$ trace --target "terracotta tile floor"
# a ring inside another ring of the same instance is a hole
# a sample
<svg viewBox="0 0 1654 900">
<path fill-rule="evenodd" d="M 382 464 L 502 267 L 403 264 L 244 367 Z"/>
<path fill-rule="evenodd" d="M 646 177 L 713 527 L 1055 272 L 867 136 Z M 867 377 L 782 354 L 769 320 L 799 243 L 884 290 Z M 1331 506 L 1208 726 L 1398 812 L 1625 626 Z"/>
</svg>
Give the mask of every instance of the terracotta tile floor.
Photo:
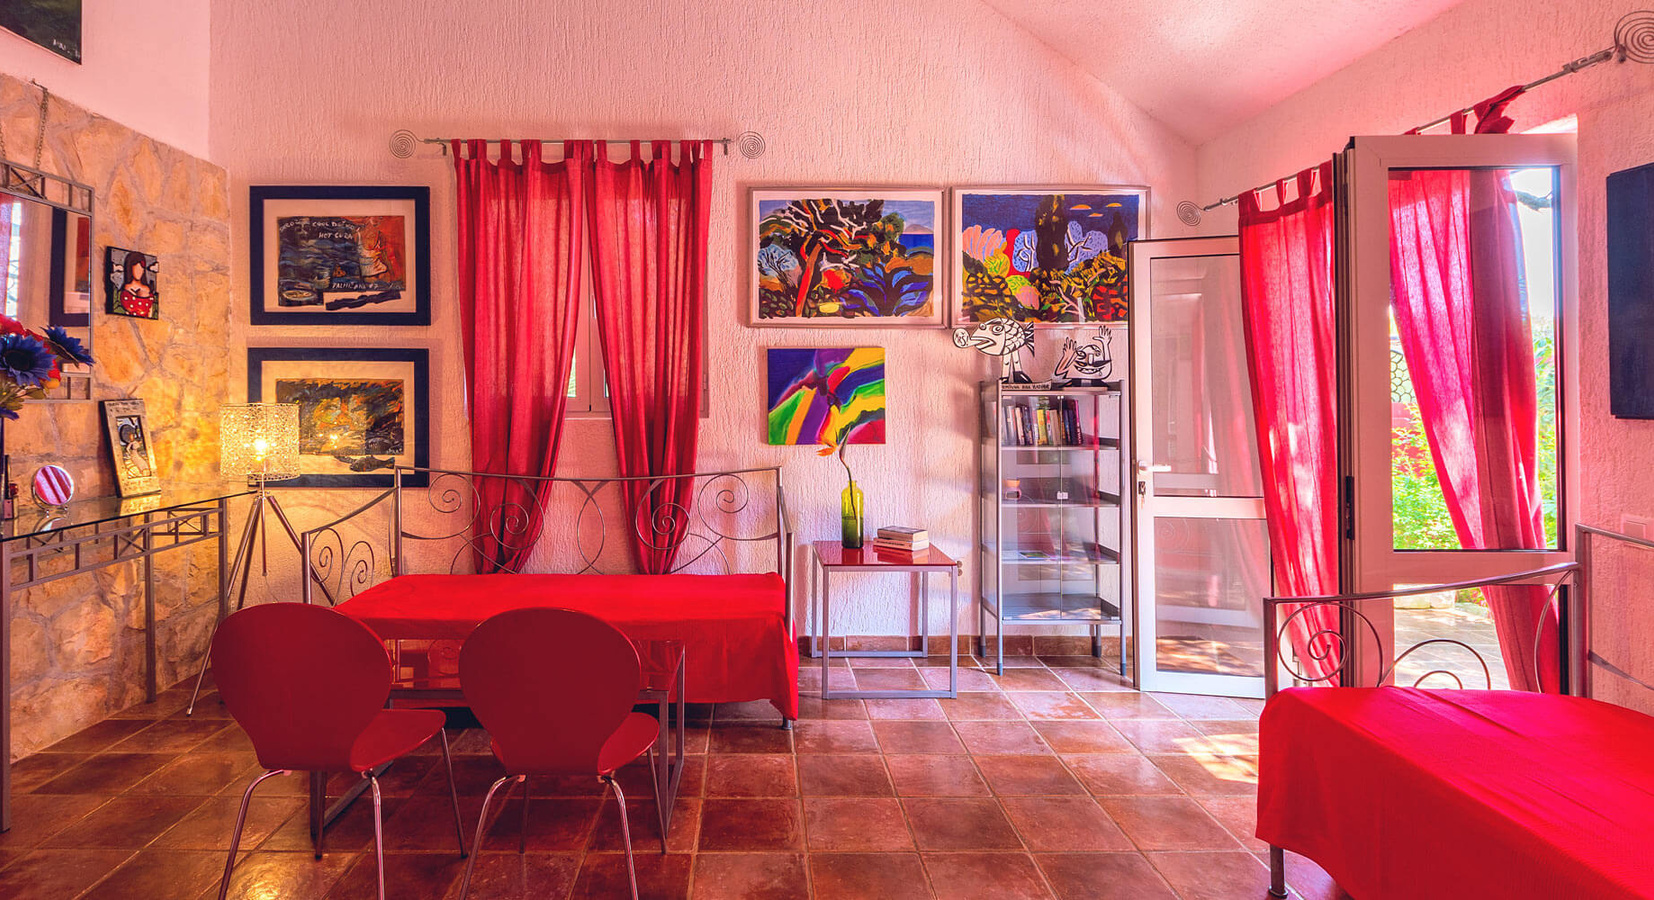
<svg viewBox="0 0 1654 900">
<path fill-rule="evenodd" d="M 1001 679 L 973 668 L 958 701 L 821 701 L 817 667 L 801 673 L 803 718 L 789 734 L 765 703 L 691 708 L 690 761 L 665 856 L 661 854 L 646 770 L 624 772 L 642 892 L 645 897 L 734 898 L 1263 898 L 1267 883 L 1263 845 L 1252 838 L 1258 702 L 1137 694 L 1089 657 L 1024 659 Z M 153 704 L 134 708 L 18 763 L 14 830 L 0 835 L 0 900 L 19 898 L 213 898 L 240 792 L 259 769 L 247 740 L 210 694 L 192 719 L 182 717 L 186 688 L 174 688 Z M 477 898 L 624 897 L 626 879 L 616 811 L 589 783 L 534 784 L 526 855 L 518 855 L 520 805 L 509 802 L 490 826 L 470 896 Z M 254 803 L 230 896 L 279 900 L 373 897 L 371 805 L 363 798 L 330 830 L 324 859 L 311 855 L 301 775 L 266 781 Z M 397 765 L 383 778 L 389 895 L 394 898 L 454 898 L 461 873 L 439 757 L 429 749 Z M 452 734 L 468 841 L 486 787 L 500 772 L 483 734 L 473 729 Z M 833 683 L 914 681 L 929 676 L 906 661 L 877 660 L 864 668 L 835 665 Z M 1330 900 L 1344 896 L 1314 864 L 1292 857 L 1288 875 L 1301 900 Z"/>
</svg>

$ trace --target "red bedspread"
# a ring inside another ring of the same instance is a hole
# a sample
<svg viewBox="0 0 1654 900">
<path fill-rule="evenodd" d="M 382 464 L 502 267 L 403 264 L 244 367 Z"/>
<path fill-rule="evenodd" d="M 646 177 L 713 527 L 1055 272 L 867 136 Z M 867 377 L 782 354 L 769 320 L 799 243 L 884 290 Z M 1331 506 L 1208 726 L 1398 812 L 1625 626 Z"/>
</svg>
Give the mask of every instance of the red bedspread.
<svg viewBox="0 0 1654 900">
<path fill-rule="evenodd" d="M 1333 688 L 1284 690 L 1269 701 L 1261 718 L 1258 838 L 1314 859 L 1356 900 L 1452 898 L 1613 898 L 1654 897 L 1654 718 L 1593 700 L 1526 693 L 1487 691 Z"/>
<path fill-rule="evenodd" d="M 501 611 L 530 606 L 552 606 L 587 611 L 610 622 L 634 639 L 682 640 L 686 648 L 686 700 L 700 704 L 768 699 L 788 719 L 798 718 L 798 649 L 784 618 L 786 592 L 783 578 L 772 573 L 759 575 L 404 575 L 381 583 L 338 605 L 338 610 L 359 619 L 385 639 L 464 640 L 480 622 Z"/>
</svg>

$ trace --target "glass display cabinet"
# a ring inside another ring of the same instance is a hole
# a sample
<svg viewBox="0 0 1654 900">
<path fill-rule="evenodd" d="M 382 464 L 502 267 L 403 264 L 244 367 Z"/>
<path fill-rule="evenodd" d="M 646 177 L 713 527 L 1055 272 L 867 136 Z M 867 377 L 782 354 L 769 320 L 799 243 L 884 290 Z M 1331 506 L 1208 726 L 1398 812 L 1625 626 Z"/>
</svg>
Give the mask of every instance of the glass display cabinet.
<svg viewBox="0 0 1654 900">
<path fill-rule="evenodd" d="M 1120 492 L 1129 483 L 1122 446 L 1126 409 L 1119 380 L 1096 387 L 1055 387 L 989 382 L 980 384 L 979 486 L 981 534 L 979 549 L 978 655 L 988 659 L 986 619 L 995 619 L 993 660 L 1003 675 L 1004 629 L 1007 624 L 1089 626 L 1093 655 L 1101 658 L 1104 632 L 1120 635 L 1119 668 L 1124 675 L 1127 655 L 1121 605 L 1128 596 L 1126 539 L 1130 532 Z"/>
</svg>

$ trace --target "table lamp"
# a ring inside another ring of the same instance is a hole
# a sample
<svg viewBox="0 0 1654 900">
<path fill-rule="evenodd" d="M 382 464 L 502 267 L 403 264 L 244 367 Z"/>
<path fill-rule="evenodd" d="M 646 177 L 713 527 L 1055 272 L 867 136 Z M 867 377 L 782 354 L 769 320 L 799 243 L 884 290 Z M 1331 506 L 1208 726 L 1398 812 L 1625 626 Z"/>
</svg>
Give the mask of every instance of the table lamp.
<svg viewBox="0 0 1654 900">
<path fill-rule="evenodd" d="M 243 609 L 255 544 L 259 546 L 262 572 L 268 574 L 268 549 L 266 532 L 266 511 L 273 512 L 297 549 L 301 547 L 300 539 L 275 497 L 268 490 L 269 483 L 299 478 L 299 405 L 289 403 L 255 402 L 243 404 L 228 404 L 220 406 L 221 474 L 228 479 L 244 479 L 254 491 L 247 522 L 231 567 L 226 599 L 231 592 L 237 595 L 236 610 Z M 207 666 L 205 655 L 186 714 L 192 714 Z"/>
</svg>

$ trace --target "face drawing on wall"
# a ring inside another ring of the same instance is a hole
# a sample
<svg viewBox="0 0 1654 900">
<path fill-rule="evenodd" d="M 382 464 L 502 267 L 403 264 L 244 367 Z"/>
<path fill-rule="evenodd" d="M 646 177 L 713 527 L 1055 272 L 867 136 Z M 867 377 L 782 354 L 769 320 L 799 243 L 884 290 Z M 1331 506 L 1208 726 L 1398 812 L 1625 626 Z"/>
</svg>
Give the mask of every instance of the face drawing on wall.
<svg viewBox="0 0 1654 900">
<path fill-rule="evenodd" d="M 1083 387 L 1101 387 L 1112 372 L 1113 361 L 1109 351 L 1111 334 L 1107 328 L 1099 327 L 1096 335 L 1082 343 L 1077 344 L 1072 338 L 1065 338 L 1054 377 L 1071 385 Z"/>
<path fill-rule="evenodd" d="M 144 477 L 152 474 L 150 467 L 142 420 L 135 416 L 119 416 L 116 421 L 116 435 L 119 446 L 118 457 L 124 474 L 130 477 Z"/>
<path fill-rule="evenodd" d="M 1022 369 L 1019 354 L 1031 346 L 1034 332 L 1033 323 L 1013 321 L 1007 318 L 996 318 L 979 324 L 975 329 L 959 328 L 953 332 L 953 342 L 959 348 L 972 347 L 987 355 L 1000 357 L 1004 362 L 1004 374 L 1001 380 L 1010 383 L 1030 383 L 1031 379 Z"/>
</svg>

